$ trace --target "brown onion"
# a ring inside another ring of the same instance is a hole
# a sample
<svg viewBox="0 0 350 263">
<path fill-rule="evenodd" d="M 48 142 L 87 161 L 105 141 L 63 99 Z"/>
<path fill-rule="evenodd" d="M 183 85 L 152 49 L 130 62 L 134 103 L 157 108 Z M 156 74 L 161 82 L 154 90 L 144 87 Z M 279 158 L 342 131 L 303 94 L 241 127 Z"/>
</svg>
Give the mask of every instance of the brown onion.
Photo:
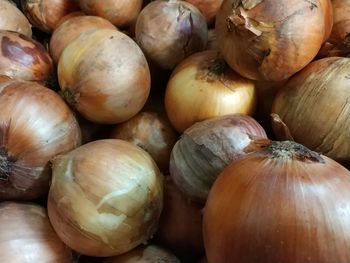
<svg viewBox="0 0 350 263">
<path fill-rule="evenodd" d="M 186 130 L 179 141 L 175 145 L 171 154 L 169 170 L 172 177 L 177 186 L 187 195 L 200 200 L 205 201 L 212 185 L 221 171 L 234 160 L 255 149 L 248 147 L 257 139 L 261 139 L 266 138 L 266 134 L 263 128 L 252 118 L 248 116 L 236 114 L 237 115 L 228 115 L 209 119 L 195 124 Z"/>
<path fill-rule="evenodd" d="M 54 30 L 61 19 L 66 15 L 79 9 L 77 3 L 73 0 L 22 0 L 22 9 L 25 14 L 33 25 L 46 32 L 50 33 Z"/>
<path fill-rule="evenodd" d="M 95 141 L 84 145 L 64 155 L 56 157 L 53 161 L 53 176 L 48 199 L 48 209 L 50 220 L 59 237 L 70 247 L 80 253 L 90 256 L 113 256 L 125 253 L 145 242 L 153 235 L 157 228 L 163 200 L 162 183 L 162 177 L 156 165 L 150 156 L 142 149 L 128 142 L 113 139 Z"/>
<path fill-rule="evenodd" d="M 153 62 L 164 69 L 172 69 L 185 58 L 194 53 L 205 49 L 207 42 L 208 32 L 205 19 L 198 9 L 192 5 L 184 1 L 172 0 L 162 1 L 164 0 L 156 0 L 147 5 L 141 12 L 137 19 L 135 32 L 136 40 L 147 57 Z"/>
<path fill-rule="evenodd" d="M 42 207 L 36 204 L 27 203 L 5 202 L 0 203 L 0 262 L 13 263 L 31 263 L 35 262 L 66 263 L 72 263 L 73 261 L 72 252 L 57 236 L 52 227 L 48 218 L 46 210 Z"/>
<path fill-rule="evenodd" d="M 204 240 L 208 263 L 230 263 L 234 262 L 247 263 L 266 263 L 277 262 L 290 263 L 329 262 L 346 263 L 350 262 L 350 172 L 338 163 L 327 157 L 312 151 L 301 145 L 294 142 L 286 141 L 269 143 L 263 150 L 249 154 L 234 162 L 221 173 L 211 190 L 204 210 L 203 227 Z"/>
<path fill-rule="evenodd" d="M 325 33 L 324 37 L 324 41 L 326 41 L 329 37 L 332 31 L 333 25 L 333 9 L 332 0 L 320 0 L 321 8 L 324 14 Z"/>
<path fill-rule="evenodd" d="M 16 32 L 0 30 L 0 43 L 1 47 L 0 58 L 0 75 L 4 75 L 15 78 L 34 81 L 47 81 L 52 77 L 53 69 L 53 63 L 48 53 L 41 44 L 26 36 Z"/>
<path fill-rule="evenodd" d="M 182 62 L 176 67 L 171 76 L 166 88 L 165 99 L 165 107 L 169 120 L 178 132 L 182 132 L 196 122 L 218 116 L 236 113 L 240 113 L 250 115 L 254 114 L 256 102 L 256 93 L 253 81 L 247 79 L 234 72 L 226 63 L 220 54 L 216 51 L 204 51 L 191 56 Z"/>
<path fill-rule="evenodd" d="M 32 34 L 31 26 L 28 20 L 25 15 L 21 12 L 13 2 L 9 0 L 0 0 L 0 29 L 3 30 L 15 31 L 27 36 L 31 38 Z"/>
<path fill-rule="evenodd" d="M 71 150 L 80 145 L 81 138 L 79 126 L 73 114 L 69 108 L 64 102 L 55 92 L 36 83 L 14 81 L 10 81 L 0 84 L 0 103 L 1 107 L 0 116 L 0 198 L 8 200 L 13 199 L 35 199 L 48 191 L 51 174 L 48 164 L 49 160 L 56 155 Z"/>
<path fill-rule="evenodd" d="M 208 24 L 212 24 L 215 20 L 216 14 L 218 11 L 223 1 L 224 0 L 185 0 L 185 1 L 190 3 L 198 8 L 206 18 Z"/>
<path fill-rule="evenodd" d="M 350 146 L 348 142 L 350 135 L 350 124 L 348 120 L 350 112 L 349 102 L 350 98 L 349 90 L 350 80 L 347 75 L 350 69 L 350 58 L 326 58 L 310 63 L 307 67 L 292 77 L 289 81 L 279 92 L 274 100 L 272 109 L 272 113 L 277 114 L 288 129 L 282 128 L 283 124 L 275 118 L 273 124 L 274 131 L 278 139 L 293 139 L 309 148 L 339 161 L 345 161 L 350 160 Z"/>
<path fill-rule="evenodd" d="M 150 74 L 147 62 L 141 50 L 133 40 L 123 33 L 116 30 L 106 29 L 98 29 L 91 31 L 85 31 L 65 48 L 61 55 L 58 66 L 58 80 L 66 101 L 82 114 L 87 119 L 94 122 L 108 124 L 116 124 L 127 120 L 137 114 L 143 107 L 148 97 L 150 90 Z"/>
<path fill-rule="evenodd" d="M 253 79 L 278 81 L 286 79 L 307 65 L 317 55 L 325 36 L 325 32 L 324 13 L 319 0 L 311 1 L 287 0 L 253 0 L 249 1 L 243 0 L 225 0 L 222 5 L 216 19 L 216 33 L 220 49 L 226 61 L 232 68 L 243 76 Z"/>
</svg>

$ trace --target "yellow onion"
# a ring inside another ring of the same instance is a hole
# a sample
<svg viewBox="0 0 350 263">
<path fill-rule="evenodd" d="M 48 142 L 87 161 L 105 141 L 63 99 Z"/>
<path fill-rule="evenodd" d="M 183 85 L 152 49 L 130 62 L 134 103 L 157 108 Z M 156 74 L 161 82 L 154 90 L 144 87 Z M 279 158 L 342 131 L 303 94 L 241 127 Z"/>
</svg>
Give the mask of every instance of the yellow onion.
<svg viewBox="0 0 350 263">
<path fill-rule="evenodd" d="M 61 19 L 66 15 L 79 9 L 77 3 L 73 0 L 22 0 L 22 9 L 25 14 L 33 25 L 46 32 L 50 33 L 54 30 Z"/>
<path fill-rule="evenodd" d="M 47 81 L 52 77 L 53 69 L 53 63 L 48 53 L 41 44 L 26 36 L 16 32 L 0 30 L 0 43 L 1 47 L 0 58 L 0 75 L 4 75 L 25 80 L 38 81 Z"/>
<path fill-rule="evenodd" d="M 145 242 L 153 235 L 157 228 L 163 202 L 162 177 L 156 165 L 147 152 L 129 142 L 113 139 L 95 141 L 84 145 L 64 155 L 57 156 L 53 161 L 53 175 L 48 200 L 48 209 L 50 221 L 61 240 L 74 250 L 82 254 L 90 256 L 113 256 L 125 253 Z"/>
<path fill-rule="evenodd" d="M 178 187 L 189 196 L 200 200 L 205 201 L 212 185 L 221 171 L 234 160 L 255 149 L 248 147 L 257 139 L 262 139 L 266 138 L 266 134 L 263 128 L 252 118 L 245 115 L 236 114 L 234 115 L 228 115 L 212 118 L 195 124 L 185 130 L 181 138 L 175 145 L 171 153 L 170 164 L 169 168 L 171 176 Z"/>
<path fill-rule="evenodd" d="M 253 0 L 249 1 L 243 0 L 224 0 L 224 1 L 217 15 L 215 28 L 220 50 L 228 64 L 236 71 L 245 77 L 258 80 L 268 80 L 277 81 L 286 79 L 307 65 L 317 54 L 324 40 L 325 34 L 325 22 L 324 13 L 319 0 L 308 1 L 292 0 Z"/>
<path fill-rule="evenodd" d="M 325 33 L 324 37 L 324 41 L 326 41 L 329 37 L 332 31 L 333 25 L 333 6 L 332 1 L 334 0 L 320 0 L 321 8 L 324 14 Z"/>
<path fill-rule="evenodd" d="M 92 31 L 98 29 L 117 29 L 109 21 L 97 16 L 82 16 L 78 15 L 70 18 L 63 22 L 54 30 L 52 35 L 50 39 L 50 53 L 55 63 L 57 64 L 61 55 L 63 51 L 67 46 L 84 32 Z"/>
<path fill-rule="evenodd" d="M 29 37 L 33 36 L 32 35 L 31 25 L 26 17 L 17 7 L 12 1 L 8 0 L 0 0 L 0 29 L 3 30 L 15 31 L 20 33 Z"/>
<path fill-rule="evenodd" d="M 137 114 L 143 107 L 148 97 L 150 90 L 150 71 L 146 60 L 141 50 L 133 40 L 123 33 L 116 30 L 108 29 L 97 29 L 92 31 L 85 31 L 65 48 L 61 55 L 58 65 L 58 78 L 61 90 L 67 102 L 78 111 L 87 119 L 94 122 L 108 124 L 116 124 L 127 120 Z"/>
<path fill-rule="evenodd" d="M 218 116 L 236 113 L 240 113 L 250 115 L 254 114 L 256 103 L 256 93 L 253 81 L 247 79 L 234 72 L 226 63 L 220 54 L 216 51 L 204 51 L 191 56 L 179 64 L 173 72 L 166 87 L 165 100 L 165 107 L 167 115 L 171 123 L 178 132 L 182 132 L 196 122 Z"/>
<path fill-rule="evenodd" d="M 164 263 L 181 263 L 177 257 L 167 250 L 159 246 L 155 245 L 149 245 L 147 246 L 141 246 L 125 254 L 104 260 L 103 263 Z"/>
<path fill-rule="evenodd" d="M 282 89 L 281 88 L 273 102 L 272 113 L 277 114 L 282 121 L 278 121 L 274 117 L 273 126 L 277 139 L 293 139 L 309 148 L 339 161 L 346 161 L 350 160 L 350 145 L 347 140 L 350 136 L 350 124 L 348 120 L 350 112 L 349 102 L 350 98 L 350 94 L 348 89 L 350 82 L 348 75 L 350 68 L 350 58 L 326 58 L 310 63 L 307 67 L 292 77 Z"/>
<path fill-rule="evenodd" d="M 81 138 L 79 126 L 72 112 L 62 99 L 53 91 L 38 84 L 29 82 L 9 81 L 0 83 L 0 103 L 1 107 L 0 116 L 0 198 L 5 200 L 16 199 L 35 199 L 48 191 L 51 174 L 48 164 L 49 160 L 56 155 L 76 148 L 80 143 Z"/>
<path fill-rule="evenodd" d="M 245 263 L 266 263 L 277 262 L 290 263 L 329 262 L 346 263 L 350 262 L 350 172 L 338 163 L 327 157 L 312 151 L 300 144 L 288 141 L 270 143 L 260 151 L 253 152 L 234 162 L 221 173 L 211 190 L 204 210 L 203 227 L 204 244 L 209 263 L 230 263 L 234 262 Z"/>
<path fill-rule="evenodd" d="M 212 24 L 215 20 L 216 14 L 218 11 L 223 1 L 224 0 L 185 0 L 185 1 L 190 3 L 198 8 L 205 17 L 207 21 L 208 24 Z"/>
<path fill-rule="evenodd" d="M 205 19 L 198 9 L 192 5 L 184 1 L 172 0 L 162 1 L 164 0 L 156 0 L 147 5 L 141 12 L 137 19 L 135 33 L 136 40 L 149 59 L 157 65 L 164 69 L 172 69 L 185 58 L 194 53 L 205 49 L 207 43 L 208 31 Z"/>
<path fill-rule="evenodd" d="M 37 204 L 28 203 L 2 202 L 0 205 L 0 262 L 13 263 L 31 263 L 35 262 L 66 263 L 72 263 L 73 261 L 72 251 L 58 238 L 51 225 L 45 209 Z"/>
</svg>

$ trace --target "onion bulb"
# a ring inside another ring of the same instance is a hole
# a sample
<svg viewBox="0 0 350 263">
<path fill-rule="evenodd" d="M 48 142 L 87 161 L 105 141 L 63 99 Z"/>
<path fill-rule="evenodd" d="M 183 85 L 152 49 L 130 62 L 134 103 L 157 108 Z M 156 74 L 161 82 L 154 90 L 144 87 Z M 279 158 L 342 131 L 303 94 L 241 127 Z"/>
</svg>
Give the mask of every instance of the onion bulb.
<svg viewBox="0 0 350 263">
<path fill-rule="evenodd" d="M 165 96 L 165 107 L 167 115 L 171 123 L 178 132 L 182 132 L 196 122 L 218 116 L 236 113 L 240 113 L 250 115 L 254 114 L 256 103 L 256 93 L 253 81 L 240 76 L 231 69 L 217 51 L 204 51 L 194 54 L 185 60 L 178 65 L 173 72 L 167 84 Z"/>
<path fill-rule="evenodd" d="M 31 25 L 26 17 L 17 7 L 11 0 L 0 0 L 0 30 L 16 31 L 17 32 L 27 36 L 27 37 L 31 37 L 32 35 Z"/>
<path fill-rule="evenodd" d="M 172 69 L 185 58 L 194 53 L 205 49 L 207 44 L 208 32 L 206 20 L 197 8 L 190 4 L 184 1 L 170 0 L 166 1 L 160 0 L 156 0 L 147 5 L 141 12 L 137 19 L 135 33 L 136 40 L 149 59 L 157 65 L 164 69 Z"/>
<path fill-rule="evenodd" d="M 0 88 L 0 103 L 1 107 L 0 116 L 0 199 L 7 200 L 14 199 L 27 200 L 34 199 L 44 194 L 48 191 L 51 174 L 48 164 L 49 160 L 56 155 L 73 149 L 80 145 L 81 137 L 79 126 L 73 114 L 69 108 L 59 96 L 53 91 L 38 84 L 29 82 L 10 81 L 1 83 Z"/>
<path fill-rule="evenodd" d="M 65 98 L 68 103 L 77 110 L 87 119 L 93 122 L 107 124 L 116 124 L 127 120 L 137 114 L 143 107 L 148 97 L 150 90 L 150 72 L 146 59 L 141 50 L 133 40 L 123 33 L 116 30 L 106 29 L 98 29 L 91 31 L 85 31 L 65 48 L 61 55 L 58 65 L 58 78 L 60 87 Z"/>
<path fill-rule="evenodd" d="M 350 112 L 349 102 L 350 98 L 349 88 L 350 82 L 348 75 L 350 68 L 350 58 L 325 58 L 311 63 L 301 71 L 292 77 L 282 89 L 281 88 L 274 100 L 272 108 L 272 113 L 277 114 L 283 123 L 274 118 L 273 127 L 275 134 L 278 139 L 293 139 L 311 149 L 338 161 L 346 161 L 350 160 L 350 146 L 348 142 L 350 135 L 350 124 L 348 120 Z"/>
<path fill-rule="evenodd" d="M 51 225 L 45 209 L 37 204 L 9 202 L 2 202 L 0 205 L 0 262 L 13 263 L 31 263 L 35 262 L 66 263 L 72 263 L 73 261 L 72 251 L 58 238 Z"/>
<path fill-rule="evenodd" d="M 74 250 L 84 255 L 101 257 L 108 256 L 115 256 L 129 251 L 148 240 L 156 231 L 163 201 L 162 182 L 162 177 L 156 165 L 150 156 L 142 149 L 128 142 L 114 139 L 94 141 L 84 145 L 64 155 L 60 155 L 53 159 L 53 176 L 48 199 L 48 209 L 50 221 L 61 240 Z"/>
<path fill-rule="evenodd" d="M 332 0 L 320 0 L 321 8 L 324 14 L 325 33 L 324 37 L 324 41 L 326 41 L 329 37 L 332 31 L 333 25 L 333 9 Z"/>
<path fill-rule="evenodd" d="M 350 172 L 338 163 L 331 159 L 310 150 L 302 145 L 289 141 L 268 143 L 262 150 L 251 153 L 234 162 L 221 173 L 211 190 L 204 210 L 203 227 L 204 241 L 208 262 L 213 263 L 229 263 L 236 262 L 253 263 L 257 262 L 262 263 L 280 262 L 287 263 L 331 262 L 344 263 L 350 263 Z"/>
<path fill-rule="evenodd" d="M 224 0 L 185 0 L 185 1 L 190 3 L 198 8 L 205 17 L 208 24 L 212 24 L 215 20 L 216 14 L 218 11 L 223 1 Z"/>
<path fill-rule="evenodd" d="M 243 76 L 249 78 L 257 80 L 266 80 L 277 81 L 286 79 L 307 65 L 317 54 L 324 40 L 325 34 L 325 15 L 319 0 L 307 1 L 291 0 L 253 0 L 249 1 L 243 0 L 224 0 L 224 1 L 217 15 L 215 28 L 220 50 L 228 64 L 236 71 Z"/>
</svg>

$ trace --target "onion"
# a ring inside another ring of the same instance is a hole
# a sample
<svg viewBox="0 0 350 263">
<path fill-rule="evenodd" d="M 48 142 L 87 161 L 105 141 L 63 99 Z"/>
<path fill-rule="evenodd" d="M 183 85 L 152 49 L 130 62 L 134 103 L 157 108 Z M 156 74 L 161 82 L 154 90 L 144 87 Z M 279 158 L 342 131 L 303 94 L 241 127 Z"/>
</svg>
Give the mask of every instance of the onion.
<svg viewBox="0 0 350 263">
<path fill-rule="evenodd" d="M 22 9 L 25 14 L 33 25 L 46 32 L 51 33 L 56 27 L 61 18 L 70 13 L 75 11 L 79 9 L 77 3 L 76 5 L 75 0 L 22 0 Z"/>
<path fill-rule="evenodd" d="M 50 53 L 55 63 L 57 64 L 62 53 L 64 49 L 84 32 L 92 31 L 98 29 L 117 29 L 109 21 L 99 17 L 93 16 L 76 16 L 71 18 L 70 18 L 60 24 L 54 31 L 50 40 Z"/>
<path fill-rule="evenodd" d="M 0 75 L 4 75 L 15 78 L 19 78 L 24 80 L 43 81 L 43 82 L 47 81 L 52 77 L 53 69 L 53 65 L 52 60 L 46 50 L 41 44 L 26 36 L 16 32 L 0 30 L 0 43 L 1 47 L 0 58 Z"/>
<path fill-rule="evenodd" d="M 154 245 L 150 245 L 146 246 L 141 246 L 127 253 L 120 256 L 115 257 L 104 260 L 103 263 L 163 263 L 161 262 L 168 263 L 182 263 L 172 253 L 161 247 Z"/>
<path fill-rule="evenodd" d="M 150 156 L 140 148 L 122 140 L 111 139 L 95 141 L 84 145 L 67 154 L 56 157 L 53 161 L 53 176 L 48 199 L 48 209 L 50 221 L 61 240 L 77 252 L 90 256 L 113 256 L 125 253 L 148 240 L 154 233 L 158 225 L 158 220 L 161 212 L 163 196 L 162 189 L 162 178 L 156 165 Z"/>
<path fill-rule="evenodd" d="M 170 121 L 178 132 L 182 132 L 196 122 L 218 116 L 236 113 L 240 113 L 250 115 L 254 114 L 256 102 L 256 94 L 253 81 L 244 78 L 231 70 L 219 53 L 215 51 L 205 51 L 193 55 L 185 60 L 175 68 L 171 76 L 166 89 L 165 98 L 165 108 Z"/>
<path fill-rule="evenodd" d="M 64 102 L 55 92 L 36 83 L 13 81 L 3 82 L 0 86 L 0 103 L 1 107 L 0 118 L 0 198 L 8 200 L 13 199 L 34 199 L 48 192 L 51 173 L 48 164 L 49 160 L 56 155 L 73 149 L 80 144 L 80 130 L 77 122 L 74 116 L 68 107 Z"/>
<path fill-rule="evenodd" d="M 210 50 L 219 50 L 219 49 L 216 36 L 215 29 L 210 29 L 208 32 L 208 37 L 207 48 L 205 49 Z"/>
<path fill-rule="evenodd" d="M 15 31 L 20 33 L 29 37 L 31 37 L 32 33 L 31 26 L 28 20 L 25 16 L 17 7 L 12 1 L 6 0 L 0 0 L 0 29 L 3 30 Z"/>
<path fill-rule="evenodd" d="M 285 141 L 283 142 L 273 142 L 260 151 L 249 154 L 234 162 L 221 173 L 211 190 L 204 210 L 203 229 L 204 241 L 208 262 L 213 263 L 230 263 L 234 262 L 255 263 L 281 262 L 286 263 L 329 262 L 346 263 L 350 262 L 350 172 L 333 160 L 310 150 L 303 146 L 294 142 Z"/>
<path fill-rule="evenodd" d="M 293 139 L 311 149 L 321 153 L 333 159 L 340 161 L 346 161 L 350 160 L 350 146 L 347 139 L 350 137 L 350 125 L 348 118 L 350 111 L 349 102 L 350 96 L 348 88 L 350 84 L 348 73 L 350 69 L 350 58 L 326 58 L 310 63 L 307 67 L 291 78 L 287 84 L 281 89 L 274 100 L 272 109 L 272 113 L 277 114 L 288 129 L 281 127 L 281 123 L 275 118 L 273 124 L 274 131 L 278 139 Z"/>
<path fill-rule="evenodd" d="M 127 120 L 137 114 L 143 107 L 148 97 L 150 90 L 150 74 L 147 62 L 141 50 L 133 40 L 123 33 L 116 30 L 104 29 L 95 29 L 97 30 L 84 32 L 66 47 L 61 55 L 58 66 L 58 77 L 59 83 L 65 97 L 66 101 L 76 109 L 87 119 L 94 122 L 108 124 L 116 124 Z"/>
<path fill-rule="evenodd" d="M 288 0 L 253 0 L 249 1 L 243 0 L 238 1 L 234 0 L 225 0 L 222 5 L 217 15 L 215 28 L 220 49 L 226 61 L 232 68 L 243 76 L 253 79 L 278 81 L 286 79 L 307 65 L 317 55 L 325 36 L 325 20 L 324 13 L 319 0 L 310 1 Z"/>
<path fill-rule="evenodd" d="M 205 201 L 212 185 L 221 171 L 234 160 L 255 149 L 248 148 L 254 140 L 266 138 L 265 130 L 252 118 L 248 116 L 236 114 L 237 115 L 228 115 L 209 119 L 195 124 L 186 130 L 179 141 L 175 145 L 172 151 L 170 161 L 170 174 L 179 188 L 189 196 L 200 200 Z"/>
<path fill-rule="evenodd" d="M 2 202 L 0 205 L 0 261 L 10 263 L 28 263 L 39 262 L 62 263 L 69 263 L 73 262 L 72 251 L 61 242 L 51 226 L 45 209 L 39 205 L 28 203 L 24 204 L 13 202 Z"/>
<path fill-rule="evenodd" d="M 184 1 L 170 0 L 166 1 L 158 0 L 150 3 L 143 9 L 137 19 L 135 32 L 136 40 L 148 58 L 163 69 L 172 69 L 185 58 L 198 51 L 204 50 L 207 44 L 208 31 L 205 19 L 198 9 L 192 5 Z"/>
<path fill-rule="evenodd" d="M 220 8 L 221 4 L 222 4 L 223 0 L 185 0 L 185 1 L 190 3 L 197 7 L 202 13 L 205 17 L 207 21 L 208 24 L 212 24 L 215 20 L 216 14 Z"/>
<path fill-rule="evenodd" d="M 324 14 L 324 20 L 325 28 L 324 41 L 326 41 L 329 37 L 331 34 L 333 26 L 333 10 L 332 1 L 334 0 L 320 0 L 321 8 Z"/>
<path fill-rule="evenodd" d="M 154 112 L 141 112 L 127 121 L 115 127 L 112 132 L 111 138 L 126 140 L 142 148 L 149 153 L 157 164 L 161 171 L 165 171 L 168 170 L 170 155 L 172 149 L 176 141 L 178 136 L 167 119 Z"/>
</svg>

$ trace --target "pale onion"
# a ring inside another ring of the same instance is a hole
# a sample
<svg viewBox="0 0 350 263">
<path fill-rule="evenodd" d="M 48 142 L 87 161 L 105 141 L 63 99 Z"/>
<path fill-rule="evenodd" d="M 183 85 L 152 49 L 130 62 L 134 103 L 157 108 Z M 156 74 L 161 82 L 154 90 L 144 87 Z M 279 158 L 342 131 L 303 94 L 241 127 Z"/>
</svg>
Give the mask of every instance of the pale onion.
<svg viewBox="0 0 350 263">
<path fill-rule="evenodd" d="M 31 25 L 26 17 L 17 7 L 12 1 L 8 0 L 0 0 L 0 29 L 3 30 L 15 31 L 20 33 L 29 37 L 33 36 L 32 35 Z"/>
<path fill-rule="evenodd" d="M 22 0 L 22 10 L 33 25 L 46 32 L 50 33 L 54 30 L 61 19 L 66 15 L 79 9 L 79 8 L 75 0 Z"/>
<path fill-rule="evenodd" d="M 13 263 L 31 263 L 35 262 L 46 263 L 72 263 L 73 261 L 72 251 L 58 238 L 51 225 L 45 209 L 37 204 L 28 203 L 2 202 L 0 205 L 0 262 Z"/>
<path fill-rule="evenodd" d="M 164 182 L 164 207 L 162 212 L 156 237 L 159 243 L 165 246 L 175 253 L 179 258 L 185 262 L 192 262 L 202 254 L 204 250 L 204 247 L 202 233 L 202 209 L 205 204 L 194 201 L 190 199 L 180 191 L 169 176 L 166 176 Z"/>
<path fill-rule="evenodd" d="M 178 258 L 169 251 L 159 246 L 155 245 L 150 245 L 146 246 L 141 246 L 125 254 L 104 260 L 103 263 L 181 263 Z"/>
<path fill-rule="evenodd" d="M 255 263 L 266 263 L 277 262 L 290 263 L 329 262 L 346 263 L 350 262 L 350 172 L 338 163 L 327 157 L 314 152 L 299 144 L 289 141 L 271 143 L 261 150 L 247 155 L 231 164 L 221 173 L 210 192 L 204 211 L 203 226 L 204 241 L 208 263 L 230 263 L 234 262 Z"/>
<path fill-rule="evenodd" d="M 185 1 L 190 3 L 198 8 L 205 17 L 208 24 L 212 24 L 215 20 L 216 14 L 218 11 L 223 1 L 224 0 L 185 0 Z"/>
<path fill-rule="evenodd" d="M 317 54 L 324 40 L 325 34 L 325 22 L 324 13 L 319 0 L 310 1 L 290 0 L 253 0 L 249 1 L 243 0 L 224 0 L 224 1 L 217 15 L 215 28 L 220 50 L 228 64 L 241 75 L 252 79 L 277 81 L 286 79 L 307 65 Z"/>
<path fill-rule="evenodd" d="M 57 64 L 61 55 L 63 51 L 67 46 L 84 32 L 90 31 L 98 29 L 117 29 L 109 21 L 97 16 L 80 16 L 78 13 L 77 16 L 72 17 L 63 22 L 54 30 L 52 35 L 50 39 L 50 53 L 55 63 Z"/>
<path fill-rule="evenodd" d="M 141 10 L 142 6 L 142 0 L 104 0 L 105 1 L 97 0 L 77 0 L 81 9 L 88 15 L 94 15 L 102 17 L 108 20 L 113 24 L 118 27 L 127 27 L 131 25 L 135 21 Z"/>
<path fill-rule="evenodd" d="M 50 221 L 61 240 L 74 250 L 82 254 L 90 256 L 115 256 L 129 251 L 142 243 L 146 242 L 156 231 L 163 201 L 162 177 L 156 165 L 147 152 L 128 142 L 115 139 L 95 141 L 84 145 L 64 155 L 60 155 L 53 160 L 53 175 L 48 200 L 48 209 Z"/>
<path fill-rule="evenodd" d="M 0 75 L 5 75 L 10 77 L 33 81 L 40 81 L 44 82 L 51 79 L 53 72 L 53 62 L 45 48 L 38 42 L 26 36 L 16 32 L 0 30 L 0 43 L 1 47 L 0 58 Z"/>
<path fill-rule="evenodd" d="M 202 201 L 205 201 L 212 185 L 221 171 L 233 161 L 255 149 L 249 147 L 255 140 L 266 138 L 266 134 L 263 128 L 251 117 L 245 115 L 236 114 L 232 115 L 228 115 L 212 118 L 195 124 L 185 130 L 181 138 L 175 145 L 171 153 L 170 164 L 169 168 L 171 176 L 178 187 L 187 195 Z"/>
<path fill-rule="evenodd" d="M 236 113 L 240 113 L 250 115 L 254 114 L 256 103 L 256 91 L 253 81 L 240 76 L 229 67 L 219 53 L 211 50 L 194 54 L 179 64 L 173 72 L 166 87 L 165 100 L 165 107 L 168 118 L 178 132 L 182 132 L 196 122 L 218 116 Z"/>
<path fill-rule="evenodd" d="M 108 124 L 116 124 L 127 120 L 137 114 L 143 107 L 148 97 L 150 90 L 150 72 L 146 59 L 137 44 L 129 37 L 123 33 L 116 30 L 108 29 L 97 29 L 92 31 L 85 31 L 65 48 L 61 55 L 58 65 L 58 78 L 61 89 L 66 101 L 83 115 L 87 119 L 94 122 Z"/>
<path fill-rule="evenodd" d="M 147 5 L 141 12 L 137 19 L 135 32 L 136 40 L 147 57 L 153 62 L 164 69 L 172 69 L 185 58 L 194 53 L 205 49 L 207 44 L 208 32 L 207 25 L 205 19 L 198 9 L 192 5 L 184 1 L 170 0 L 165 1 L 161 0 L 156 0 Z"/>
<path fill-rule="evenodd" d="M 80 130 L 77 122 L 72 112 L 62 99 L 53 91 L 38 84 L 29 82 L 9 81 L 1 83 L 0 88 L 0 103 L 1 107 L 0 116 L 0 199 L 6 200 L 15 199 L 25 200 L 34 199 L 44 194 L 48 191 L 51 174 L 48 164 L 49 160 L 56 155 L 73 149 L 80 144 Z"/>
<path fill-rule="evenodd" d="M 272 113 L 277 114 L 287 128 L 282 128 L 283 124 L 274 118 L 273 127 L 277 138 L 282 139 L 293 139 L 309 148 L 339 161 L 346 161 L 350 160 L 350 144 L 348 143 L 350 135 L 350 124 L 349 119 L 350 109 L 349 105 L 350 95 L 349 91 L 350 79 L 348 78 L 350 67 L 350 58 L 325 58 L 311 63 L 305 68 L 291 78 L 288 82 L 278 93 L 274 100 L 272 109 Z"/>
</svg>

